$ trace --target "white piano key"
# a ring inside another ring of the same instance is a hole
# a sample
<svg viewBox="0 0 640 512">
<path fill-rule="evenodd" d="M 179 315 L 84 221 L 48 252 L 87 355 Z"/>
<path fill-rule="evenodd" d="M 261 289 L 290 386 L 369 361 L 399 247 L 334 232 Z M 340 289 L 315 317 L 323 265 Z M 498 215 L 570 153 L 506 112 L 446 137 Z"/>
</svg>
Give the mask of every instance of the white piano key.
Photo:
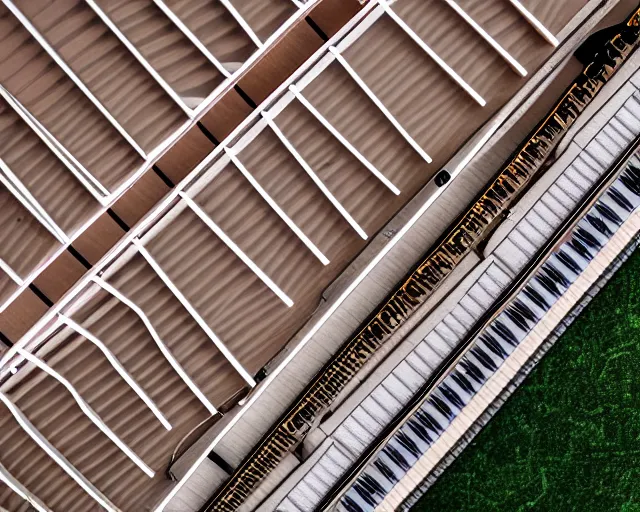
<svg viewBox="0 0 640 512">
<path fill-rule="evenodd" d="M 466 335 L 467 329 L 450 313 L 443 319 L 442 323 L 450 330 L 460 339 Z"/>
<path fill-rule="evenodd" d="M 563 218 L 558 216 L 555 212 L 550 209 L 542 202 L 537 202 L 527 216 L 529 221 L 540 231 L 550 236 L 553 232 L 562 222 Z M 567 203 L 563 203 L 573 207 L 574 203 L 567 201 Z M 559 201 L 563 201 L 562 199 L 558 199 Z"/>
<path fill-rule="evenodd" d="M 413 394 L 409 388 L 393 374 L 391 374 L 382 382 L 382 386 L 384 387 L 403 404 L 405 404 L 411 398 Z"/>
<path fill-rule="evenodd" d="M 611 153 L 597 137 L 590 142 L 584 150 L 586 154 L 595 160 L 601 165 L 606 168 L 609 168 L 615 159 L 615 155 Z"/>
<path fill-rule="evenodd" d="M 475 323 L 487 310 L 494 300 L 487 294 L 484 295 L 484 303 L 486 306 L 481 305 L 475 298 L 478 295 L 475 293 L 472 297 L 471 292 L 477 292 L 484 293 L 482 289 L 474 285 L 460 301 L 459 305 Z"/>
<path fill-rule="evenodd" d="M 462 337 L 451 330 L 443 321 L 436 326 L 434 330 L 435 334 L 445 341 L 446 344 L 451 348 L 455 348 L 459 342 Z"/>
<path fill-rule="evenodd" d="M 406 363 L 417 373 L 426 381 L 426 380 L 433 371 L 431 367 L 413 350 L 405 359 Z"/>
<path fill-rule="evenodd" d="M 396 376 L 404 385 L 414 393 L 424 384 L 426 379 L 419 373 L 414 370 L 406 361 L 402 361 L 393 371 L 392 374 Z"/>
<path fill-rule="evenodd" d="M 392 419 L 394 415 L 394 411 L 382 406 L 379 402 L 374 399 L 373 397 L 369 396 L 362 402 L 360 406 L 371 416 L 378 419 L 378 421 L 384 424 L 388 423 Z"/>
<path fill-rule="evenodd" d="M 477 318 L 472 315 L 460 302 L 452 311 L 450 315 L 461 325 L 463 326 L 466 333 L 474 325 Z"/>
<path fill-rule="evenodd" d="M 531 243 L 531 245 L 537 249 L 541 247 L 548 238 L 548 235 L 541 231 L 535 226 L 526 218 L 523 218 L 518 224 L 515 229 L 527 240 Z"/>
<path fill-rule="evenodd" d="M 616 120 L 620 122 L 624 126 L 631 132 L 635 135 L 640 134 L 640 117 L 634 116 L 630 108 L 632 104 L 637 104 L 637 100 L 632 97 L 615 115 Z"/>
<path fill-rule="evenodd" d="M 379 385 L 375 389 L 370 395 L 382 408 L 386 410 L 392 415 L 395 415 L 403 407 L 404 403 L 399 401 L 393 394 L 388 391 L 386 387 Z"/>
<path fill-rule="evenodd" d="M 572 164 L 576 171 L 593 183 L 603 174 L 605 170 L 598 162 L 591 158 L 586 153 L 582 153 L 576 157 L 576 158 Z"/>
<path fill-rule="evenodd" d="M 588 189 L 588 187 L 580 184 L 573 183 L 567 176 L 563 174 L 556 181 L 554 185 L 558 186 L 558 187 L 570 197 L 571 197 L 576 204 L 582 198 L 584 194 Z"/>
<path fill-rule="evenodd" d="M 506 273 L 497 265 L 493 264 L 488 267 L 485 274 L 487 276 L 496 283 L 499 284 L 500 291 L 511 281 L 511 277 Z M 485 282 L 482 278 L 478 281 L 483 283 Z"/>
<path fill-rule="evenodd" d="M 442 358 L 446 357 L 450 353 L 451 347 L 439 333 L 433 330 L 426 336 L 424 340 L 429 346 L 437 354 Z"/>
<path fill-rule="evenodd" d="M 414 349 L 414 353 L 419 356 L 422 361 L 423 361 L 434 370 L 443 358 L 443 356 L 435 351 L 428 343 L 429 342 L 423 340 L 422 342 L 417 345 Z"/>
<path fill-rule="evenodd" d="M 379 419 L 372 415 L 365 409 L 360 406 L 358 406 L 351 414 L 352 417 L 369 432 L 376 435 L 381 431 L 384 426 Z"/>
<path fill-rule="evenodd" d="M 518 247 L 508 238 L 502 242 L 494 252 L 495 256 L 504 264 L 510 268 L 515 273 L 519 272 L 527 263 L 529 261 L 530 257 Z"/>
</svg>

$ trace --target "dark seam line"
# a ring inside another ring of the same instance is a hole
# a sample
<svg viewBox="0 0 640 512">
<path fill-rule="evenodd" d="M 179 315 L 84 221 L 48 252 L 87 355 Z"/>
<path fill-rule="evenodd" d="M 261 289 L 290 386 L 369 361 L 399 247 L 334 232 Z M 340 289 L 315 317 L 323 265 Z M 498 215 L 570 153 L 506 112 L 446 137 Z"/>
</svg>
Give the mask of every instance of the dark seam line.
<svg viewBox="0 0 640 512">
<path fill-rule="evenodd" d="M 234 470 L 232 466 L 224 459 L 218 454 L 212 450 L 208 453 L 207 457 L 219 467 L 229 475 L 233 474 Z"/>
<path fill-rule="evenodd" d="M 1 342 L 6 346 L 9 348 L 10 348 L 14 345 L 13 342 L 1 332 L 0 333 L 0 342 Z"/>
<path fill-rule="evenodd" d="M 220 145 L 220 143 L 216 137 L 199 121 L 198 120 L 197 125 L 198 127 L 209 140 L 216 146 Z"/>
<path fill-rule="evenodd" d="M 45 303 L 48 307 L 51 307 L 55 304 L 38 288 L 32 283 L 30 285 L 29 283 L 29 288 L 33 293 L 37 295 L 40 300 Z"/>
<path fill-rule="evenodd" d="M 250 107 L 254 109 L 257 108 L 257 104 L 251 98 L 240 86 L 236 84 L 234 87 L 234 89 Z"/>
<path fill-rule="evenodd" d="M 92 266 L 86 258 L 81 254 L 72 246 L 70 245 L 67 249 L 84 267 L 88 270 L 92 268 Z"/>
<path fill-rule="evenodd" d="M 108 215 L 114 220 L 123 231 L 128 232 L 131 228 L 126 224 L 122 218 L 117 215 L 110 207 L 107 211 Z"/>
<path fill-rule="evenodd" d="M 330 39 L 329 38 L 325 32 L 320 28 L 310 16 L 305 16 L 305 20 L 307 23 L 325 43 L 326 42 Z"/>
<path fill-rule="evenodd" d="M 153 170 L 162 180 L 169 188 L 173 188 L 176 186 L 173 182 L 157 165 L 153 165 L 152 168 Z"/>
</svg>

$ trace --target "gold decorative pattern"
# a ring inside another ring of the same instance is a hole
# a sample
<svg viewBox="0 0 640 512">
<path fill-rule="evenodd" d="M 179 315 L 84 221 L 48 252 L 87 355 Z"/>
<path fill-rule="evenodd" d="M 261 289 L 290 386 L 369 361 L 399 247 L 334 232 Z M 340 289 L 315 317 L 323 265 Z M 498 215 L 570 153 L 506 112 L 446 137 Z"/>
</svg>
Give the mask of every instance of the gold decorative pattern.
<svg viewBox="0 0 640 512">
<path fill-rule="evenodd" d="M 488 233 L 492 224 L 525 189 L 580 114 L 638 45 L 640 37 L 640 8 L 621 25 L 618 33 L 604 42 L 591 63 L 586 66 L 548 115 L 538 126 L 494 180 L 437 247 L 433 249 L 355 336 L 347 342 L 317 375 L 287 412 L 203 508 L 205 512 L 235 511 L 251 492 L 282 459 L 302 440 L 322 411 L 328 408 L 340 392 L 376 351 L 421 304 L 433 293 L 456 266 Z"/>
</svg>

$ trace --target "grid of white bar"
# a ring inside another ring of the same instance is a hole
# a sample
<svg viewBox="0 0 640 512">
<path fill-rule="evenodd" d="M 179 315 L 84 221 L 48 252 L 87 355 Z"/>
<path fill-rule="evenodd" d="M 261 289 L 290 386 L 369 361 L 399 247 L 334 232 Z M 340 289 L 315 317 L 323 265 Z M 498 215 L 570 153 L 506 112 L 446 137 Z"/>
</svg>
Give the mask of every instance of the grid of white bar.
<svg viewBox="0 0 640 512">
<path fill-rule="evenodd" d="M 34 495 L 24 486 L 0 463 L 0 481 L 5 483 L 11 490 L 17 494 L 38 512 L 51 512 L 51 510 L 39 499 Z"/>
</svg>

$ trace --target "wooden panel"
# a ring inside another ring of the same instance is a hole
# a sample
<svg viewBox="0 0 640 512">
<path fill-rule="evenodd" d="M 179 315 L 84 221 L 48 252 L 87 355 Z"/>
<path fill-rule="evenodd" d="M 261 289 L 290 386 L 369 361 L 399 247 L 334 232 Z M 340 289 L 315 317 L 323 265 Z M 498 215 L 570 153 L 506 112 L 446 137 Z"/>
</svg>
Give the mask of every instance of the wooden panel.
<svg viewBox="0 0 640 512">
<path fill-rule="evenodd" d="M 55 302 L 61 298 L 76 282 L 86 272 L 86 268 L 68 251 L 63 251 L 34 281 L 34 285 L 44 293 L 51 301 Z"/>
<path fill-rule="evenodd" d="M 73 242 L 73 247 L 92 265 L 98 262 L 100 258 L 106 254 L 125 233 L 119 225 L 105 212 L 84 232 Z"/>
<path fill-rule="evenodd" d="M 0 332 L 15 344 L 45 313 L 49 308 L 39 299 L 36 294 L 29 289 L 25 289 L 0 315 Z"/>
<path fill-rule="evenodd" d="M 158 175 L 150 169 L 117 201 L 114 204 L 111 209 L 131 228 L 166 195 L 170 189 Z M 189 154 L 185 155 L 187 159 Z"/>
<path fill-rule="evenodd" d="M 241 78 L 238 84 L 255 103 L 259 104 L 298 68 L 322 45 L 323 41 L 307 23 L 303 20 L 295 26 L 251 68 L 250 72 Z"/>
<path fill-rule="evenodd" d="M 363 8 L 366 3 L 361 3 L 357 0 L 322 0 L 308 15 L 324 33 L 329 38 L 339 31 L 345 24 Z"/>
<path fill-rule="evenodd" d="M 197 126 L 193 126 L 189 131 L 182 136 L 162 157 L 157 164 L 159 168 L 174 184 L 178 183 L 206 157 L 215 147 L 211 141 L 207 138 Z M 205 115 L 205 118 L 210 118 L 210 112 Z"/>
<path fill-rule="evenodd" d="M 224 94 L 208 111 L 202 118 L 201 121 L 208 131 L 219 141 L 224 140 L 253 110 L 235 89 L 231 89 Z M 253 76 L 255 67 L 247 73 Z"/>
</svg>

